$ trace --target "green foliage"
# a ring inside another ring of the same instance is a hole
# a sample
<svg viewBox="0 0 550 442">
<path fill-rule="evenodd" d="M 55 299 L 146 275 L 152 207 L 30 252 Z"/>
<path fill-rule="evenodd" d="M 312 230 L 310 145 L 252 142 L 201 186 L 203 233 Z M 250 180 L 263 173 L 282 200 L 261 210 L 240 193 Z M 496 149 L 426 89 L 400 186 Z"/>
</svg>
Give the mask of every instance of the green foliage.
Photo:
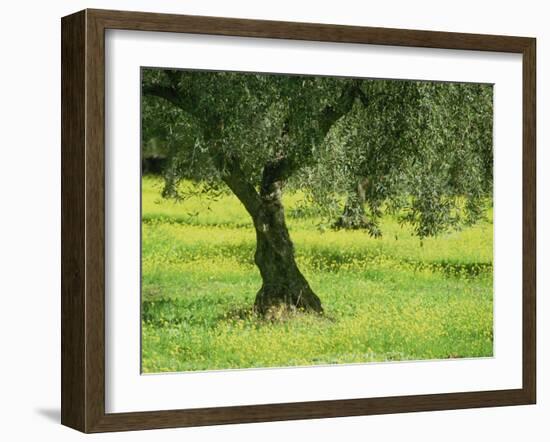
<svg viewBox="0 0 550 442">
<path fill-rule="evenodd" d="M 414 233 L 423 238 L 476 222 L 485 211 L 487 198 L 492 190 L 492 86 L 477 84 L 338 78 L 222 72 L 210 72 L 144 69 L 142 78 L 143 98 L 143 144 L 146 149 L 153 141 L 164 146 L 167 158 L 164 195 L 181 199 L 179 181 L 191 178 L 219 188 L 229 164 L 238 164 L 243 180 L 259 190 L 263 170 L 269 163 L 284 158 L 288 165 L 282 178 L 290 189 L 302 189 L 309 205 L 314 202 L 324 217 L 333 219 L 342 213 L 342 196 L 354 188 L 358 180 L 368 179 L 366 200 L 372 234 L 380 232 L 378 223 L 384 212 L 401 212 L 401 223 L 412 225 Z"/>
<path fill-rule="evenodd" d="M 147 142 L 151 136 L 162 137 L 172 146 L 170 150 L 171 164 L 167 171 L 168 194 L 175 191 L 173 187 L 179 178 L 199 177 L 209 180 L 217 178 L 224 173 L 225 160 L 237 157 L 246 177 L 252 182 L 257 184 L 265 164 L 274 158 L 284 156 L 297 165 L 306 161 L 323 137 L 319 116 L 326 107 L 331 105 L 339 95 L 342 85 L 336 80 L 328 78 L 279 76 L 225 72 L 176 71 L 171 70 L 143 69 L 143 78 L 143 141 Z"/>
<path fill-rule="evenodd" d="M 250 218 L 237 198 L 229 193 L 203 199 L 200 193 L 179 202 L 161 199 L 163 181 L 145 176 L 143 180 L 142 309 L 143 338 L 142 359 L 144 372 L 152 372 L 389 361 L 491 356 L 493 351 L 492 230 L 491 209 L 486 212 L 487 220 L 460 231 L 424 239 L 422 248 L 410 227 L 400 227 L 398 214 L 382 216 L 380 223 L 386 235 L 380 239 L 371 238 L 362 231 L 319 231 L 320 216 L 312 207 L 303 204 L 304 192 L 286 192 L 284 199 L 299 264 L 311 285 L 323 300 L 325 316 L 293 314 L 281 311 L 264 318 L 253 315 L 251 307 L 261 279 L 253 261 L 255 235 Z M 182 181 L 183 193 L 190 192 L 197 184 Z"/>
<path fill-rule="evenodd" d="M 367 105 L 356 103 L 352 111 L 336 125 L 326 139 L 327 146 L 317 164 L 306 168 L 308 176 L 299 183 L 305 189 L 310 189 L 311 201 L 318 201 L 332 219 L 342 211 L 339 202 L 343 188 L 351 193 L 361 179 L 367 183 L 365 199 L 373 237 L 378 231 L 378 220 L 385 211 L 392 213 L 401 212 L 400 221 L 412 225 L 415 233 L 422 238 L 476 222 L 484 213 L 492 191 L 492 89 L 490 85 L 382 80 L 363 81 L 362 88 L 370 99 Z M 307 187 L 307 181 L 316 183 Z"/>
</svg>

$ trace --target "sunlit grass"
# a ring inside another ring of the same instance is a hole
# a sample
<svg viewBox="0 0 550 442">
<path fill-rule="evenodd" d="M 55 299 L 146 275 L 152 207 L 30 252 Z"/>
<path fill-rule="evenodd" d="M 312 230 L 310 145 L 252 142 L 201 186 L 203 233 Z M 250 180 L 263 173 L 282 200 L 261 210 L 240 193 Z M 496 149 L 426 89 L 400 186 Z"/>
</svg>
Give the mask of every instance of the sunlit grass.
<svg viewBox="0 0 550 442">
<path fill-rule="evenodd" d="M 316 218 L 287 218 L 300 267 L 323 302 L 325 316 L 297 314 L 273 320 L 258 318 L 250 310 L 261 280 L 253 261 L 255 236 L 250 219 L 237 199 L 228 193 L 216 201 L 194 198 L 178 203 L 160 198 L 161 180 L 145 176 L 143 180 L 142 270 L 143 336 L 143 371 L 153 372 L 407 360 L 491 356 L 493 343 L 492 260 L 492 222 L 482 222 L 471 228 L 420 241 L 389 216 L 382 223 L 383 238 L 375 239 L 360 231 L 320 231 Z M 303 198 L 298 192 L 284 198 L 288 215 Z"/>
</svg>

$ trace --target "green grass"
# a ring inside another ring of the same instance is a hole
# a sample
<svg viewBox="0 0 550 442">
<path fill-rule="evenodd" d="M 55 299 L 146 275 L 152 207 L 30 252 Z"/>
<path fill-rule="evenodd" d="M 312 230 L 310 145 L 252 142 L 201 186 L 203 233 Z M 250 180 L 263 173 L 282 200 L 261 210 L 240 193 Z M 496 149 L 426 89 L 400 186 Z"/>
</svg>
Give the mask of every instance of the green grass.
<svg viewBox="0 0 550 442">
<path fill-rule="evenodd" d="M 262 280 L 253 262 L 255 236 L 250 219 L 237 199 L 228 194 L 211 203 L 194 197 L 178 204 L 161 198 L 162 181 L 146 176 L 143 181 L 142 268 L 142 366 L 145 373 L 176 371 L 328 364 L 493 356 L 493 304 L 492 275 L 493 227 L 490 212 L 489 220 L 467 229 L 420 241 L 389 216 L 382 221 L 383 238 L 375 239 L 360 231 L 319 231 L 317 218 L 287 218 L 300 267 L 323 303 L 325 315 L 294 314 L 264 319 L 254 316 L 251 307 Z M 292 214 L 302 198 L 297 192 L 284 198 L 287 214 Z"/>
</svg>

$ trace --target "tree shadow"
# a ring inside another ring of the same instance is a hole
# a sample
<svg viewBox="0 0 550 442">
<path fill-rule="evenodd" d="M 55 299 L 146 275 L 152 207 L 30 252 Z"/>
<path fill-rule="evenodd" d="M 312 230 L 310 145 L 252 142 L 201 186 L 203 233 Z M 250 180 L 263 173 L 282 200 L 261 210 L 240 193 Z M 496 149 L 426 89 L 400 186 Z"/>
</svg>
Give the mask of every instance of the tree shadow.
<svg viewBox="0 0 550 442">
<path fill-rule="evenodd" d="M 262 319 L 260 315 L 258 315 L 253 306 L 236 306 L 232 307 L 217 317 L 217 321 L 227 321 L 250 320 L 260 320 Z"/>
<path fill-rule="evenodd" d="M 237 306 L 229 309 L 217 317 L 217 322 L 224 322 L 248 321 L 256 327 L 260 327 L 270 323 L 283 323 L 298 318 L 307 318 L 331 322 L 336 322 L 336 318 L 329 314 L 320 314 L 313 312 L 308 312 L 290 307 L 286 305 L 279 305 L 271 308 L 263 315 L 255 311 L 254 306 Z"/>
</svg>

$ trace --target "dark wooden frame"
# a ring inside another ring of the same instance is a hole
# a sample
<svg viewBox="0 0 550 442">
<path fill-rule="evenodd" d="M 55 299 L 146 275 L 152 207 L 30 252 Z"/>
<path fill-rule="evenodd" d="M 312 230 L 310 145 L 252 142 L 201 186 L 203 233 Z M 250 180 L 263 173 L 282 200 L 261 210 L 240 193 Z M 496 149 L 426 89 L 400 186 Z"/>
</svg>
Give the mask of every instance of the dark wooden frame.
<svg viewBox="0 0 550 442">
<path fill-rule="evenodd" d="M 99 10 L 86 10 L 62 18 L 62 340 L 62 395 L 61 420 L 63 424 L 85 432 L 98 432 L 331 417 L 528 404 L 534 404 L 536 399 L 536 150 L 536 42 L 533 38 L 300 23 Z M 105 137 L 104 33 L 105 29 L 119 29 L 288 39 L 466 50 L 494 51 L 523 54 L 523 386 L 519 389 L 291 403 L 107 414 L 105 408 L 105 329 L 104 325 L 105 175 L 104 169 Z"/>
</svg>

